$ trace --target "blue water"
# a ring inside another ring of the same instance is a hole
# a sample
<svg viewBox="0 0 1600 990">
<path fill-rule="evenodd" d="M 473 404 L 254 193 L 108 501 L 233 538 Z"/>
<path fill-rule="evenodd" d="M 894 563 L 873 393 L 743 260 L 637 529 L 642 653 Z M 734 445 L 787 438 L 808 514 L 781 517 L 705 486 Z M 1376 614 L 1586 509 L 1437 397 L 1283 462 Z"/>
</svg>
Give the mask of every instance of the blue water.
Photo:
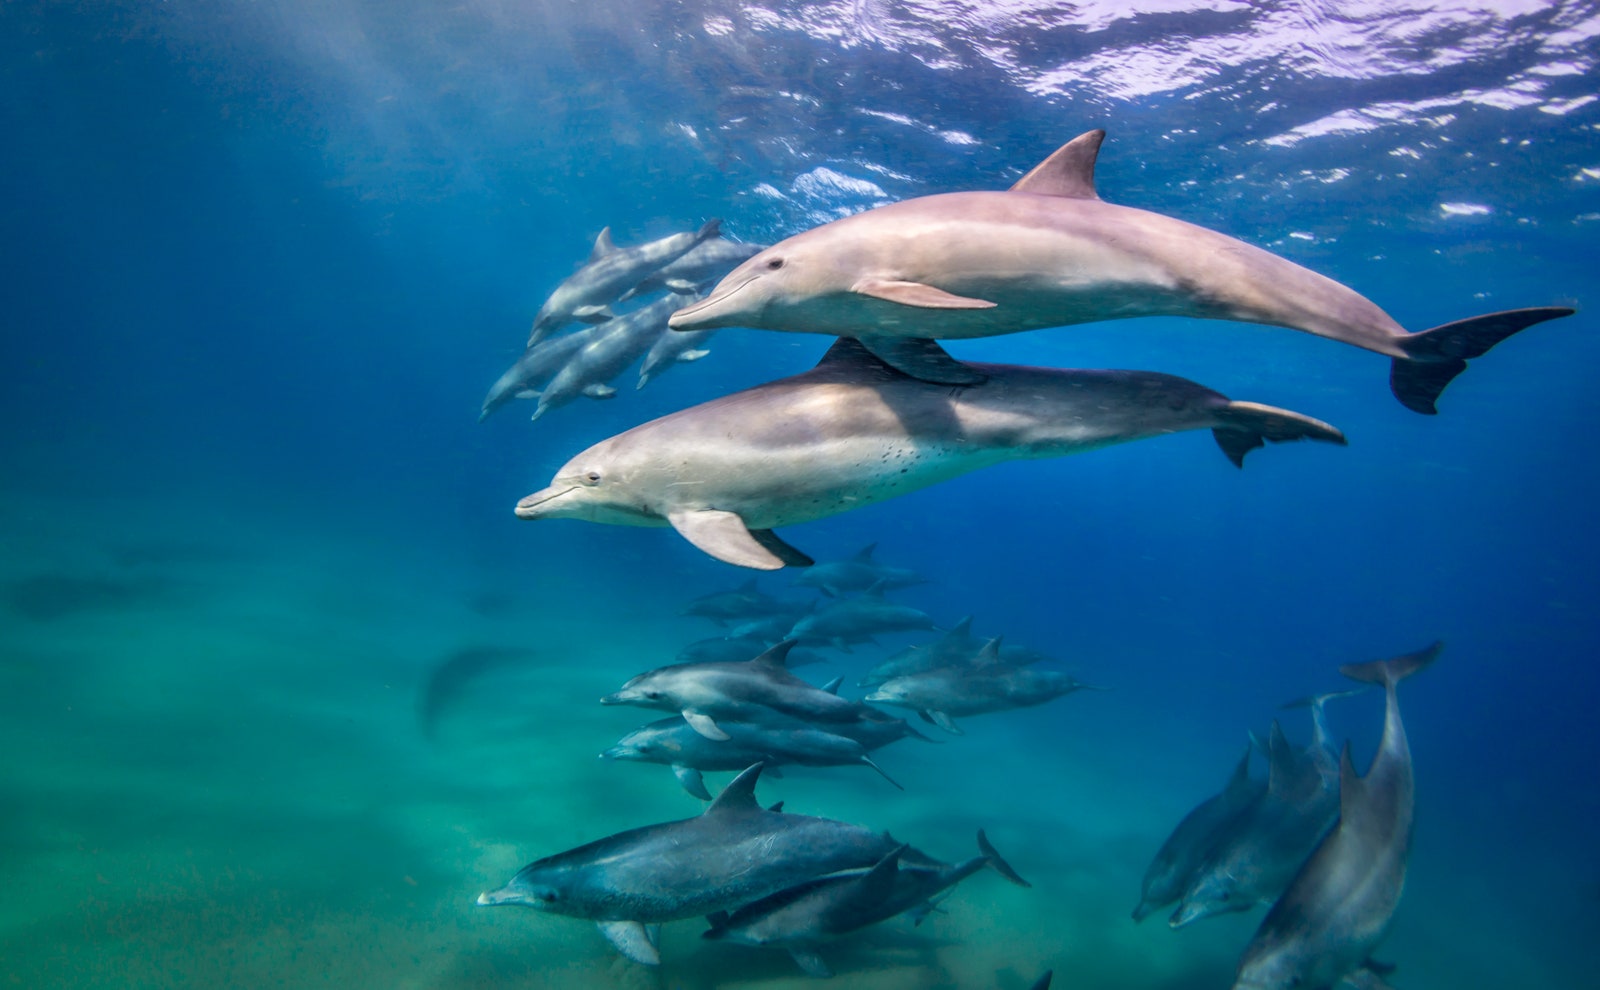
<svg viewBox="0 0 1600 990">
<path fill-rule="evenodd" d="M 1354 286 L 1413 330 L 1500 308 L 1574 304 L 1579 315 L 1530 330 L 1474 364 L 1426 419 L 1393 402 L 1382 357 L 1286 330 L 1157 319 L 1053 330 L 951 345 L 957 356 L 1043 365 L 1157 369 L 1339 425 L 1351 443 L 1260 450 L 1237 472 L 1202 434 L 1178 435 L 1060 460 L 1011 464 L 782 534 L 821 560 L 876 542 L 883 559 L 930 576 L 898 599 L 1043 651 L 1108 692 L 966 721 L 967 735 L 936 748 L 904 741 L 880 754 L 905 794 L 865 771 L 794 771 L 760 790 L 794 810 L 882 827 L 944 858 L 965 857 L 981 824 L 1034 889 L 974 877 L 928 925 L 897 923 L 827 953 L 848 986 L 1016 988 L 1053 966 L 1061 986 L 1111 988 L 1225 987 L 1258 914 L 1170 930 L 1128 921 L 1145 863 L 1183 812 L 1221 785 L 1244 738 L 1286 699 L 1341 685 L 1335 666 L 1447 641 L 1442 661 L 1401 689 L 1421 791 L 1413 869 L 1384 957 L 1399 988 L 1584 986 L 1593 980 L 1600 893 L 1597 629 L 1596 234 L 1600 229 L 1600 9 L 1592 3 L 885 3 L 335 3 L 10 3 L 0 9 L 3 349 L 0 544 L 0 968 L 16 987 L 726 987 L 810 985 L 783 955 L 700 942 L 693 922 L 668 925 L 660 974 L 620 961 L 587 923 L 471 904 L 526 861 L 620 829 L 696 813 L 665 769 L 600 763 L 593 755 L 649 716 L 593 701 L 713 628 L 676 614 L 687 599 L 746 579 L 664 530 L 517 522 L 510 508 L 588 444 L 655 416 L 811 366 L 825 339 L 727 329 L 704 360 L 604 404 L 582 400 L 531 425 L 521 408 L 475 423 L 483 390 L 517 356 L 534 311 L 608 224 L 625 245 L 722 218 L 729 235 L 766 242 L 869 205 L 937 191 L 1003 188 L 1068 137 L 1104 126 L 1100 196 L 1222 230 Z M 471 686 L 426 741 L 413 714 L 422 677 L 455 650 L 526 647 L 538 660 Z M 1381 705 L 1368 695 L 1331 712 L 1363 761 L 1376 743 Z M 879 655 L 864 649 L 818 673 L 852 675 Z"/>
</svg>

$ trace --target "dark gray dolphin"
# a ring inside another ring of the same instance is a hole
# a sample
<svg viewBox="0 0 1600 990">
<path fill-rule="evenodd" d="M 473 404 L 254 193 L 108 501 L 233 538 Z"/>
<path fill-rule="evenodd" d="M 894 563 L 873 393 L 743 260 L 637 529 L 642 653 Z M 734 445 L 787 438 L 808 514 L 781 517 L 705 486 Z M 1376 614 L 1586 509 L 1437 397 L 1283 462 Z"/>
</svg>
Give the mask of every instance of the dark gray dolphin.
<svg viewBox="0 0 1600 990">
<path fill-rule="evenodd" d="M 861 687 L 877 686 L 894 677 L 947 667 L 959 666 L 968 662 L 981 648 L 970 632 L 973 617 L 969 615 L 962 618 L 938 639 L 930 643 L 909 646 L 876 665 L 858 680 L 857 685 Z"/>
<path fill-rule="evenodd" d="M 913 570 L 886 565 L 873 558 L 877 545 L 874 541 L 848 559 L 815 563 L 794 579 L 795 586 L 812 587 L 830 596 L 865 591 L 876 584 L 890 590 L 926 583 L 926 579 Z"/>
<path fill-rule="evenodd" d="M 582 395 L 598 398 L 608 398 L 615 394 L 615 389 L 606 384 L 644 354 L 664 328 L 664 322 L 678 300 L 685 298 L 673 295 L 610 320 L 596 328 L 599 332 L 572 352 L 565 363 L 538 395 L 538 404 L 531 418 L 536 420 L 552 409 L 564 405 Z"/>
<path fill-rule="evenodd" d="M 737 776 L 699 817 L 632 829 L 536 861 L 521 869 L 504 887 L 478 895 L 479 906 L 523 905 L 550 913 L 593 920 L 624 956 L 649 966 L 660 963 L 654 933 L 645 926 L 731 909 L 829 873 L 869 867 L 902 845 L 885 833 L 836 821 L 762 809 L 755 800 L 754 787 L 761 771 L 759 763 Z M 902 854 L 908 862 L 938 866 L 937 862 L 911 849 Z"/>
<path fill-rule="evenodd" d="M 1413 830 L 1415 786 L 1411 757 L 1397 699 L 1396 684 L 1432 663 L 1443 646 L 1437 643 L 1421 651 L 1389 660 L 1342 666 L 1341 672 L 1352 679 L 1386 688 L 1385 721 L 1377 752 L 1365 777 L 1356 776 L 1347 743 L 1342 754 L 1338 824 L 1322 841 L 1269 912 L 1241 957 L 1234 990 L 1330 990 L 1342 981 L 1370 984 L 1370 955 L 1384 937 L 1403 890 Z"/>
<path fill-rule="evenodd" d="M 837 874 L 803 883 L 739 908 L 730 914 L 714 914 L 708 919 L 712 927 L 701 935 L 706 939 L 785 949 L 806 974 L 827 979 L 833 974 L 816 950 L 819 945 L 918 908 L 931 908 L 931 899 L 988 865 L 1017 884 L 1031 887 L 1001 858 L 980 829 L 978 839 L 981 855 L 960 863 L 931 869 L 900 866 L 905 846 L 892 851 L 869 870 Z"/>
<path fill-rule="evenodd" d="M 999 638 L 989 641 L 971 666 L 951 667 L 889 679 L 863 700 L 916 710 L 926 720 L 950 732 L 961 734 L 952 717 L 988 713 L 1040 705 L 1081 689 L 1099 690 L 1063 672 L 1014 667 L 1004 664 L 999 657 Z"/>
<path fill-rule="evenodd" d="M 1251 777 L 1249 770 L 1253 746 L 1247 746 L 1224 789 L 1200 803 L 1185 816 L 1156 853 L 1143 878 L 1141 900 L 1132 913 L 1133 920 L 1138 921 L 1181 897 L 1195 871 L 1240 814 L 1258 799 L 1265 785 Z"/>
<path fill-rule="evenodd" d="M 1525 327 L 1574 312 L 1566 307 L 1550 307 L 1494 313 L 1410 334 L 1375 304 L 1346 286 L 1240 240 L 1169 217 L 1100 201 L 1094 189 L 1094 167 L 1104 132 L 1096 129 L 1070 141 L 1005 192 L 953 192 L 890 203 L 795 235 L 754 256 L 724 278 L 706 299 L 672 316 L 673 330 L 698 330 L 730 326 L 860 337 L 870 350 L 909 375 L 944 384 L 973 384 L 985 373 L 925 347 L 927 339 L 958 339 L 1138 316 L 1184 316 L 1281 326 L 1351 344 L 1391 357 L 1391 388 L 1404 406 L 1431 415 L 1439 393 L 1472 360 Z"/>
<path fill-rule="evenodd" d="M 605 706 L 625 704 L 680 712 L 693 730 L 710 739 L 725 741 L 730 737 L 715 720 L 757 721 L 774 712 L 816 722 L 853 722 L 860 718 L 866 706 L 813 686 L 790 673 L 783 662 L 796 641 L 787 639 L 751 660 L 731 663 L 706 662 L 668 665 L 639 675 L 628 681 L 619 691 L 600 699 Z"/>
<path fill-rule="evenodd" d="M 884 584 L 880 581 L 858 597 L 835 601 L 799 619 L 789 632 L 789 636 L 806 643 L 828 643 L 845 652 L 851 652 L 849 644 L 871 640 L 875 634 L 901 631 L 938 630 L 937 626 L 928 615 L 912 607 L 889 602 L 883 596 Z"/>
<path fill-rule="evenodd" d="M 562 467 L 548 487 L 521 500 L 515 510 L 519 519 L 574 518 L 615 525 L 671 526 L 702 551 L 729 563 L 765 570 L 813 562 L 774 534 L 771 529 L 821 518 L 916 490 L 1006 460 L 1061 456 L 1184 430 L 1209 428 L 1233 464 L 1267 441 L 1306 439 L 1345 443 L 1339 430 L 1306 416 L 1253 403 L 1237 402 L 1186 379 L 1152 372 L 1058 370 L 982 364 L 985 384 L 960 390 L 921 382 L 892 370 L 849 339 L 842 339 L 807 373 L 748 389 L 643 424 L 589 448 Z"/>
<path fill-rule="evenodd" d="M 531 347 L 574 319 L 592 323 L 611 318 L 609 305 L 647 276 L 679 258 L 697 245 L 719 233 L 720 221 L 713 218 L 694 233 L 680 233 L 630 248 L 619 248 L 612 242 L 609 228 L 602 230 L 587 262 L 576 272 L 561 282 L 541 307 L 533 323 L 527 346 Z"/>
<path fill-rule="evenodd" d="M 808 606 L 804 603 L 783 601 L 763 592 L 757 586 L 756 579 L 752 577 L 737 588 L 700 596 L 691 601 L 679 614 L 707 619 L 722 627 L 731 621 L 756 618 L 776 614 L 802 614 Z"/>
</svg>

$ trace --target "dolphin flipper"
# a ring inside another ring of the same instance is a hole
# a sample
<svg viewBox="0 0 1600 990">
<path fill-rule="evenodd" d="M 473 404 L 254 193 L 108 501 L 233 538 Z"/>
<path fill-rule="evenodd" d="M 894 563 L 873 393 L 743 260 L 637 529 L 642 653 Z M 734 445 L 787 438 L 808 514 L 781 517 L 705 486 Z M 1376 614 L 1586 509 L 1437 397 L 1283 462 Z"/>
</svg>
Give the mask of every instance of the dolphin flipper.
<svg viewBox="0 0 1600 990">
<path fill-rule="evenodd" d="M 1435 402 L 1446 386 L 1467 367 L 1467 361 L 1481 356 L 1501 341 L 1535 324 L 1573 314 L 1575 310 L 1569 307 L 1536 307 L 1493 313 L 1450 323 L 1398 338 L 1397 343 L 1410 357 L 1393 359 L 1391 371 L 1391 390 L 1398 400 L 1409 409 L 1427 415 L 1437 414 Z"/>
<path fill-rule="evenodd" d="M 787 566 L 810 566 L 814 560 L 786 543 L 769 530 L 751 530 L 736 513 L 721 510 L 703 509 L 680 511 L 669 514 L 668 521 L 688 541 L 707 554 L 725 562 L 754 569 L 775 570 Z"/>
<path fill-rule="evenodd" d="M 1231 401 L 1215 412 L 1221 425 L 1214 427 L 1212 431 L 1218 445 L 1235 466 L 1242 468 L 1245 455 L 1269 441 L 1277 443 L 1305 439 L 1348 445 L 1344 434 L 1335 427 L 1310 417 L 1258 403 Z"/>
<path fill-rule="evenodd" d="M 997 304 L 988 300 L 958 296 L 928 284 L 913 281 L 863 278 L 850 287 L 852 292 L 911 307 L 929 309 L 993 309 Z"/>
<path fill-rule="evenodd" d="M 926 721 L 950 733 L 960 735 L 965 734 L 944 711 L 920 711 L 920 715 Z"/>
<path fill-rule="evenodd" d="M 813 950 L 796 947 L 789 947 L 788 951 L 796 963 L 806 974 L 815 978 L 831 978 L 834 974 L 817 952 Z"/>
<path fill-rule="evenodd" d="M 652 942 L 644 925 L 636 921 L 598 921 L 597 926 L 600 931 L 622 955 L 635 962 L 645 965 L 656 966 L 660 965 L 659 951 Z"/>
<path fill-rule="evenodd" d="M 987 380 L 987 376 L 974 368 L 953 358 L 934 340 L 923 338 L 870 337 L 856 338 L 864 348 L 886 365 L 914 379 L 931 383 L 963 386 L 978 385 Z"/>
<path fill-rule="evenodd" d="M 730 739 L 730 735 L 720 728 L 711 717 L 703 714 L 686 710 L 682 712 L 682 716 L 692 729 L 698 734 L 706 738 L 718 741 L 726 741 Z"/>
<path fill-rule="evenodd" d="M 705 785 L 702 774 L 699 770 L 679 764 L 673 764 L 671 769 L 679 783 L 688 793 L 697 798 L 706 801 L 710 801 L 712 797 Z"/>
</svg>

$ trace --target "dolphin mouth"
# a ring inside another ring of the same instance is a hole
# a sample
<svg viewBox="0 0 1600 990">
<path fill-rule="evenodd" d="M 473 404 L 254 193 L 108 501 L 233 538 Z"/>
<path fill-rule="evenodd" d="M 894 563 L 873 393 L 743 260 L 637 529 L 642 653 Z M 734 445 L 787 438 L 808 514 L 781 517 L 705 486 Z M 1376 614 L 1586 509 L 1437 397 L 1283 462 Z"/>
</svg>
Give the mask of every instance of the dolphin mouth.
<svg viewBox="0 0 1600 990">
<path fill-rule="evenodd" d="M 520 904 L 527 903 L 527 898 L 508 887 L 483 892 L 479 894 L 475 902 L 477 906 L 495 906 L 507 904 Z"/>
<path fill-rule="evenodd" d="M 760 273 L 752 275 L 737 286 L 723 293 L 714 294 L 705 299 L 675 311 L 668 319 L 669 329 L 676 331 L 690 331 L 709 328 L 706 323 L 716 318 L 714 311 L 709 318 L 704 316 L 707 312 L 717 309 L 760 278 Z"/>
<path fill-rule="evenodd" d="M 559 487 L 552 486 L 522 498 L 516 505 L 515 514 L 518 519 L 536 519 L 548 513 L 548 504 L 560 499 L 581 487 L 576 485 Z"/>
</svg>

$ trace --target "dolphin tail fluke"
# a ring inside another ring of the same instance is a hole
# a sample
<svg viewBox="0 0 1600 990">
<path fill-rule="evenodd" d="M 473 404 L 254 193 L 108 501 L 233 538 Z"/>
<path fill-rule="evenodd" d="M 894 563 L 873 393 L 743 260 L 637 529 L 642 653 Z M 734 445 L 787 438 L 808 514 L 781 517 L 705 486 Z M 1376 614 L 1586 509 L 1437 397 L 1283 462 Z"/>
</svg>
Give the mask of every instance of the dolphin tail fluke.
<svg viewBox="0 0 1600 990">
<path fill-rule="evenodd" d="M 1357 681 L 1391 687 L 1407 677 L 1423 669 L 1432 663 L 1442 649 L 1443 641 L 1438 641 L 1423 650 L 1386 660 L 1342 665 L 1339 669 L 1343 675 Z"/>
<path fill-rule="evenodd" d="M 1307 439 L 1344 445 L 1348 444 L 1344 434 L 1336 428 L 1316 419 L 1286 410 L 1251 402 L 1230 401 L 1216 413 L 1221 425 L 1214 427 L 1212 431 L 1218 445 L 1234 465 L 1242 468 L 1245 455 L 1270 441 L 1276 443 Z"/>
<path fill-rule="evenodd" d="M 987 838 L 984 830 L 978 829 L 977 840 L 979 848 L 988 865 L 1012 883 L 1024 887 L 1032 887 L 1031 883 L 1022 878 L 998 852 Z"/>
<path fill-rule="evenodd" d="M 1396 342 L 1408 357 L 1393 359 L 1390 383 L 1393 394 L 1407 408 L 1425 415 L 1436 415 L 1436 400 L 1448 384 L 1467 367 L 1467 361 L 1481 356 L 1505 339 L 1535 324 L 1573 314 L 1575 310 L 1569 307 L 1536 307 L 1493 313 L 1450 323 L 1397 338 Z"/>
</svg>

